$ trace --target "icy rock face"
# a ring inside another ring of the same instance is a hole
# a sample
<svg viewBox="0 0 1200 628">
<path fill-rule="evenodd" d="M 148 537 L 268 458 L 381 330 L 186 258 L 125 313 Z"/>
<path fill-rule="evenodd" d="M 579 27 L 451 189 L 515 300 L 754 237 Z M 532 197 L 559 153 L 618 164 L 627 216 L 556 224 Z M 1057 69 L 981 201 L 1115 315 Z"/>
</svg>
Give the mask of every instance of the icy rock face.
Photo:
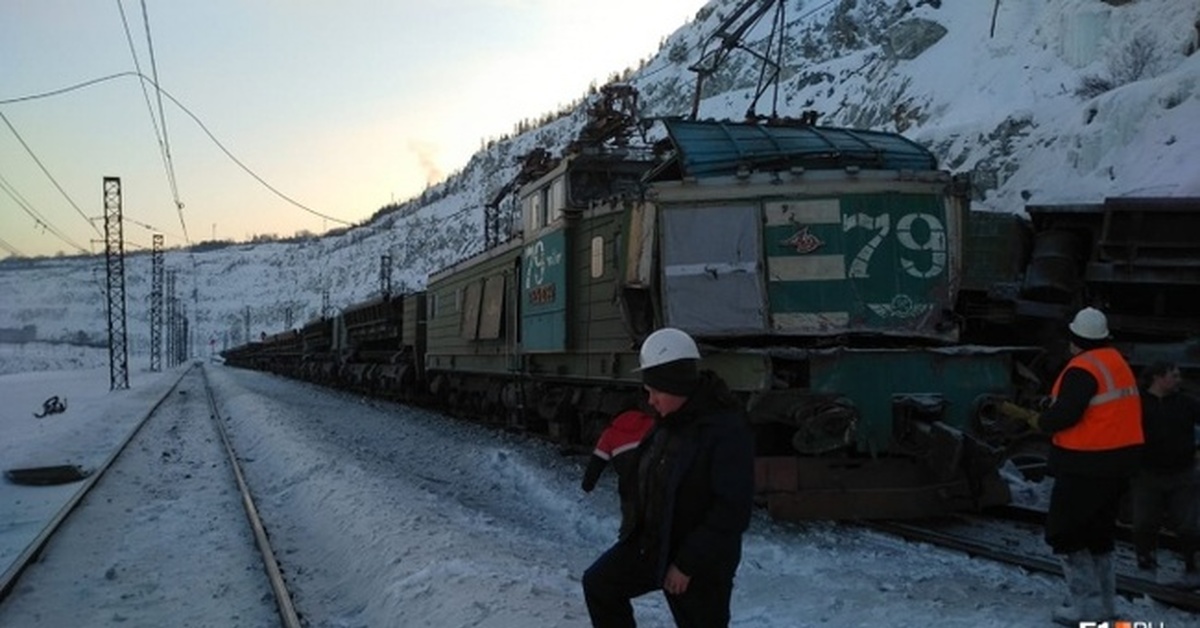
<svg viewBox="0 0 1200 628">
<path fill-rule="evenodd" d="M 819 124 L 898 132 L 934 151 L 942 168 L 973 176 L 976 209 L 1020 213 L 1027 203 L 1094 203 L 1111 196 L 1200 196 L 1200 134 L 1194 133 L 1200 114 L 1200 4 L 1193 0 L 1007 2 L 915 0 L 788 0 L 785 45 L 777 94 L 771 89 L 755 104 L 758 112 L 794 117 L 807 110 L 820 112 Z M 487 144 L 460 171 L 411 200 L 383 208 L 362 226 L 302 239 L 166 251 L 165 267 L 181 271 L 175 295 L 193 326 L 195 346 L 214 350 L 293 327 L 379 292 L 381 255 L 388 255 L 394 270 L 393 293 L 423 288 L 427 275 L 482 249 L 483 209 L 494 193 L 517 174 L 521 156 L 538 147 L 559 155 L 586 122 L 585 104 Z M 0 272 L 0 328 L 36 324 L 39 338 L 106 345 L 103 255 L 77 258 L 2 261 Z M 643 117 L 689 115 L 696 81 L 690 67 L 739 0 L 713 0 L 690 21 L 665 39 L 657 55 L 619 77 L 639 89 Z M 705 84 L 699 118 L 739 119 L 748 111 L 761 75 L 753 55 L 738 50 Z M 135 357 L 149 352 L 150 256 L 135 251 L 126 264 L 129 350 Z M 745 43 L 761 53 L 770 35 L 770 19 L 747 31 Z M 520 225 L 515 198 L 501 205 L 504 232 Z M 661 126 L 652 126 L 649 139 L 661 139 Z"/>
<path fill-rule="evenodd" d="M 946 28 L 937 22 L 925 19 L 911 19 L 900 23 L 888 30 L 882 43 L 883 51 L 887 57 L 908 60 L 914 59 L 942 39 L 948 32 Z"/>
<path fill-rule="evenodd" d="M 1109 29 L 1111 10 L 1099 5 L 1093 10 L 1083 10 L 1061 14 L 1061 26 L 1058 30 L 1061 36 L 1057 40 L 1059 57 L 1072 67 L 1081 68 L 1088 66 L 1099 58 L 1103 50 L 1103 41 Z"/>
</svg>

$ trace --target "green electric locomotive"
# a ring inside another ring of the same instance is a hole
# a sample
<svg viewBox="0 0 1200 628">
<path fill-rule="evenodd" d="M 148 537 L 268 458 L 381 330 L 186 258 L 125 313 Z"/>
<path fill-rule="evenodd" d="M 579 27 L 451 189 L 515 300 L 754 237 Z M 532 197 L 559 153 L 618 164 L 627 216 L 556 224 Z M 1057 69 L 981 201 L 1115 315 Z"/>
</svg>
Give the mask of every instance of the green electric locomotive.
<svg viewBox="0 0 1200 628">
<path fill-rule="evenodd" d="M 758 490 L 773 514 L 788 519 L 914 516 L 1007 502 L 1009 492 L 996 473 L 1001 455 L 971 434 L 984 405 L 1011 394 L 1014 347 L 964 345 L 954 307 L 962 276 L 965 185 L 941 170 L 928 150 L 895 134 L 801 125 L 665 120 L 668 150 L 657 158 L 634 158 L 629 151 L 575 153 L 520 190 L 522 236 L 432 275 L 427 283 L 427 345 L 423 363 L 431 394 L 458 412 L 546 434 L 565 444 L 588 446 L 611 417 L 638 401 L 637 351 L 641 339 L 661 325 L 684 329 L 701 343 L 705 363 L 744 398 L 758 438 Z"/>
</svg>

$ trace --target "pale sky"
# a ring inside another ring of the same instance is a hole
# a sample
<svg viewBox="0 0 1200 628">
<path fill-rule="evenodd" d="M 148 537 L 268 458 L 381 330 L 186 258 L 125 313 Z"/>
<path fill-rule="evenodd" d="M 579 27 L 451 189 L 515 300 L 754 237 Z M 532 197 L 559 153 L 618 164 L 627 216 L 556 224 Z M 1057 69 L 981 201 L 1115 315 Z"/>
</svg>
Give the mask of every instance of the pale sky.
<svg viewBox="0 0 1200 628">
<path fill-rule="evenodd" d="M 191 117 L 165 96 L 162 104 L 181 211 L 177 212 L 151 116 L 158 113 L 158 97 L 132 76 L 122 76 L 44 98 L 28 98 L 134 70 L 134 59 L 122 20 L 122 8 L 143 74 L 153 75 L 145 27 L 147 15 L 159 84 L 202 122 L 230 153 L 276 190 L 315 212 L 349 223 L 359 223 L 387 203 L 404 201 L 463 166 L 484 140 L 510 134 L 520 119 L 535 119 L 583 95 L 589 86 L 654 54 L 664 38 L 693 18 L 706 0 L 447 0 L 247 0 L 169 1 L 135 0 L 3 0 L 0 9 L 0 257 L 80 252 L 75 246 L 103 253 L 103 177 L 120 176 L 128 251 L 150 246 L 152 232 L 163 232 L 168 247 L 195 242 L 216 238 L 242 240 L 259 233 L 289 236 L 304 229 L 318 234 L 340 225 L 285 202 L 226 156 Z"/>
</svg>

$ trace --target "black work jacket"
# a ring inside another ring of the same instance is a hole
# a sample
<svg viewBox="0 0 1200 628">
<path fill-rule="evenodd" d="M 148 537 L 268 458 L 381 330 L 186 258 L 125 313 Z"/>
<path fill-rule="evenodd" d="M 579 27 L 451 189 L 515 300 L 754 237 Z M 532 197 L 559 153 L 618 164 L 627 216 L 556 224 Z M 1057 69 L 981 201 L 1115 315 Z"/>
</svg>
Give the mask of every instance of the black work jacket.
<svg viewBox="0 0 1200 628">
<path fill-rule="evenodd" d="M 1153 472 L 1168 473 L 1187 471 L 1194 467 L 1196 452 L 1196 426 L 1200 424 L 1200 404 L 1196 400 L 1177 392 L 1160 397 L 1143 388 L 1141 396 L 1143 415 L 1143 429 L 1145 441 L 1142 457 L 1142 468 Z"/>
<path fill-rule="evenodd" d="M 639 448 L 637 526 L 622 536 L 622 541 L 639 543 L 642 551 L 656 554 L 657 580 L 662 580 L 671 564 L 690 577 L 732 581 L 741 557 L 741 538 L 749 523 L 753 506 L 754 476 L 754 453 L 753 440 L 743 411 L 725 390 L 724 384 L 711 373 L 705 373 L 697 391 L 678 411 L 658 420 Z"/>
</svg>

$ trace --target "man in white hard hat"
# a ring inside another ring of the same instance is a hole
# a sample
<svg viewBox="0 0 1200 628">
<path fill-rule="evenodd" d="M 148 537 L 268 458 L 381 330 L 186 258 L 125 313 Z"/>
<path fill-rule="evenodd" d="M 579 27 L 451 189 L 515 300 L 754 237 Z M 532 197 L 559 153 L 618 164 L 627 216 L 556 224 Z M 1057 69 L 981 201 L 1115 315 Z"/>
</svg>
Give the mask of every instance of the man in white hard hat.
<svg viewBox="0 0 1200 628">
<path fill-rule="evenodd" d="M 594 626 L 609 628 L 635 626 L 631 599 L 661 588 L 678 627 L 726 627 L 730 621 L 730 602 L 734 576 L 740 561 L 742 535 L 748 526 L 753 505 L 753 442 L 742 406 L 716 374 L 699 370 L 700 355 L 694 340 L 682 330 L 664 327 L 647 337 L 641 348 L 639 369 L 650 406 L 656 411 L 655 425 L 638 448 L 637 499 L 633 527 L 587 569 L 582 580 L 589 615 Z"/>
<path fill-rule="evenodd" d="M 1075 627 L 1082 621 L 1105 622 L 1116 618 L 1113 552 L 1119 504 L 1132 476 L 1137 472 L 1143 440 L 1140 403 L 1135 376 L 1125 359 L 1109 343 L 1109 331 L 1105 314 L 1090 306 L 1079 311 L 1068 326 L 1071 358 L 1052 387 L 1050 408 L 1032 420 L 1036 427 L 1053 436 L 1049 463 L 1054 479 L 1044 537 L 1062 562 L 1068 594 L 1063 606 L 1053 612 L 1055 623 Z"/>
</svg>

